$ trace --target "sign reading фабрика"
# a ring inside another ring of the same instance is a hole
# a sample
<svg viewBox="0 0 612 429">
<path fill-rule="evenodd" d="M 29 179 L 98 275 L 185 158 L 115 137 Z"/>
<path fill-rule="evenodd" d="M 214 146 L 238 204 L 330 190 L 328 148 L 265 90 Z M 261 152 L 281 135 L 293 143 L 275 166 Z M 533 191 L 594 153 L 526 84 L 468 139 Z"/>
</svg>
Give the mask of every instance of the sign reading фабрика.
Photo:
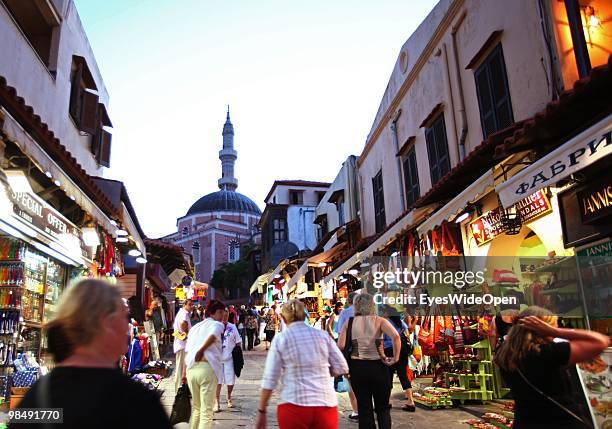
<svg viewBox="0 0 612 429">
<path fill-rule="evenodd" d="M 571 139 L 555 150 L 520 172 L 507 181 L 496 187 L 497 192 L 504 207 L 509 207 L 526 196 L 547 186 L 552 186 L 557 182 L 600 160 L 607 156 L 612 154 L 612 114 L 604 119 Z"/>
</svg>

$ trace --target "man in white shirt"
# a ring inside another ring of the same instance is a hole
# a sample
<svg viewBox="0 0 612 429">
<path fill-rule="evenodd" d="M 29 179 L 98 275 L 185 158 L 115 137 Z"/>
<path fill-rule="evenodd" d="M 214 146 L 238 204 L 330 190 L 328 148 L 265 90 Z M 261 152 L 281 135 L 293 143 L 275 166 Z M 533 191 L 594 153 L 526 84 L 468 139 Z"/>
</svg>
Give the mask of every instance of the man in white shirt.
<svg viewBox="0 0 612 429">
<path fill-rule="evenodd" d="M 222 354 L 221 363 L 222 367 L 221 378 L 219 379 L 216 394 L 216 402 L 214 410 L 216 412 L 220 411 L 220 396 L 222 385 L 227 385 L 227 396 L 228 408 L 233 408 L 231 396 L 235 382 L 236 375 L 234 368 L 232 352 L 237 345 L 240 345 L 242 340 L 239 334 L 237 327 L 233 324 L 228 322 L 229 312 L 226 311 L 223 321 L 225 328 L 223 335 L 222 348 Z"/>
<path fill-rule="evenodd" d="M 183 306 L 176 315 L 173 326 L 174 332 L 174 341 L 173 348 L 175 355 L 175 388 L 177 391 L 182 384 L 186 382 L 184 377 L 185 349 L 187 336 L 191 327 L 190 315 L 193 309 L 193 302 L 188 299 L 183 304 Z"/>
</svg>

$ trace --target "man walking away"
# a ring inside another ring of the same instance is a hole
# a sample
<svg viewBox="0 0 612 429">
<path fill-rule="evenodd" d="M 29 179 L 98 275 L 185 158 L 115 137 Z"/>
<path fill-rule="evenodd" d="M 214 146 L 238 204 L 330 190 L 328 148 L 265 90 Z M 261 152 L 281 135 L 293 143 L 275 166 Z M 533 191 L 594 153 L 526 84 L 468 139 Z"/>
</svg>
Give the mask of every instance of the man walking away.
<svg viewBox="0 0 612 429">
<path fill-rule="evenodd" d="M 191 315 L 193 308 L 193 301 L 188 299 L 184 302 L 183 306 L 176 315 L 173 326 L 175 339 L 174 340 L 175 366 L 175 388 L 177 392 L 179 388 L 185 381 L 182 375 L 184 371 L 185 353 L 186 340 L 188 333 L 191 328 Z"/>
</svg>

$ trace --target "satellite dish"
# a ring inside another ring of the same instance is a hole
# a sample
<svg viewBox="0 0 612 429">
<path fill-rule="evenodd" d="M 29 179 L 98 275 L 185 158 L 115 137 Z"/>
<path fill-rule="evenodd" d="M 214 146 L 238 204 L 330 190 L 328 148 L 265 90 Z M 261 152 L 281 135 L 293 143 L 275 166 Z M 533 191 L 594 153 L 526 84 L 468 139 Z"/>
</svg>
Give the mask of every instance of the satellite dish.
<svg viewBox="0 0 612 429">
<path fill-rule="evenodd" d="M 282 241 L 284 242 L 279 242 L 273 245 L 271 249 L 271 264 L 274 266 L 278 265 L 281 261 L 287 258 L 295 255 L 299 253 L 299 249 L 298 246 L 291 242 L 287 241 Z"/>
</svg>

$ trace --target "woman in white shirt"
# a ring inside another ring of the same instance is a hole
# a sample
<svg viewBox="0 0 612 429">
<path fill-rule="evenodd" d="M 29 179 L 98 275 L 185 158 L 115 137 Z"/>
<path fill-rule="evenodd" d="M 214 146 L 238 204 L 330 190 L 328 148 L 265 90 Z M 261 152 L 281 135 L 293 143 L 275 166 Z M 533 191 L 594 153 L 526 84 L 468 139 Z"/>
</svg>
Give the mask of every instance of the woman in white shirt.
<svg viewBox="0 0 612 429">
<path fill-rule="evenodd" d="M 231 397 L 236 377 L 234 368 L 232 352 L 237 345 L 240 345 L 242 340 L 238 332 L 238 328 L 233 324 L 228 322 L 229 313 L 226 309 L 223 321 L 225 328 L 223 333 L 222 348 L 222 356 L 221 363 L 222 367 L 221 378 L 219 378 L 216 394 L 216 401 L 214 409 L 215 412 L 220 411 L 220 396 L 222 385 L 227 385 L 227 398 L 228 408 L 234 408 Z"/>
<path fill-rule="evenodd" d="M 189 333 L 186 345 L 186 353 L 185 362 L 188 385 L 192 395 L 192 410 L 190 422 L 190 429 L 210 429 L 213 418 L 213 405 L 218 382 L 222 377 L 222 337 L 225 327 L 221 322 L 226 312 L 225 304 L 217 300 L 211 300 L 206 308 L 206 319 L 192 327 Z"/>
<path fill-rule="evenodd" d="M 283 306 L 281 316 L 287 325 L 286 329 L 274 337 L 266 360 L 256 426 L 257 429 L 265 429 L 267 425 L 266 408 L 273 391 L 280 382 L 281 389 L 277 412 L 279 429 L 290 429 L 295 427 L 295 422 L 300 421 L 303 427 L 329 429 L 338 427 L 337 395 L 333 388 L 333 377 L 346 374 L 348 370 L 348 364 L 334 341 L 325 331 L 312 328 L 304 323 L 305 316 L 304 304 L 297 300 L 290 300 Z"/>
</svg>

